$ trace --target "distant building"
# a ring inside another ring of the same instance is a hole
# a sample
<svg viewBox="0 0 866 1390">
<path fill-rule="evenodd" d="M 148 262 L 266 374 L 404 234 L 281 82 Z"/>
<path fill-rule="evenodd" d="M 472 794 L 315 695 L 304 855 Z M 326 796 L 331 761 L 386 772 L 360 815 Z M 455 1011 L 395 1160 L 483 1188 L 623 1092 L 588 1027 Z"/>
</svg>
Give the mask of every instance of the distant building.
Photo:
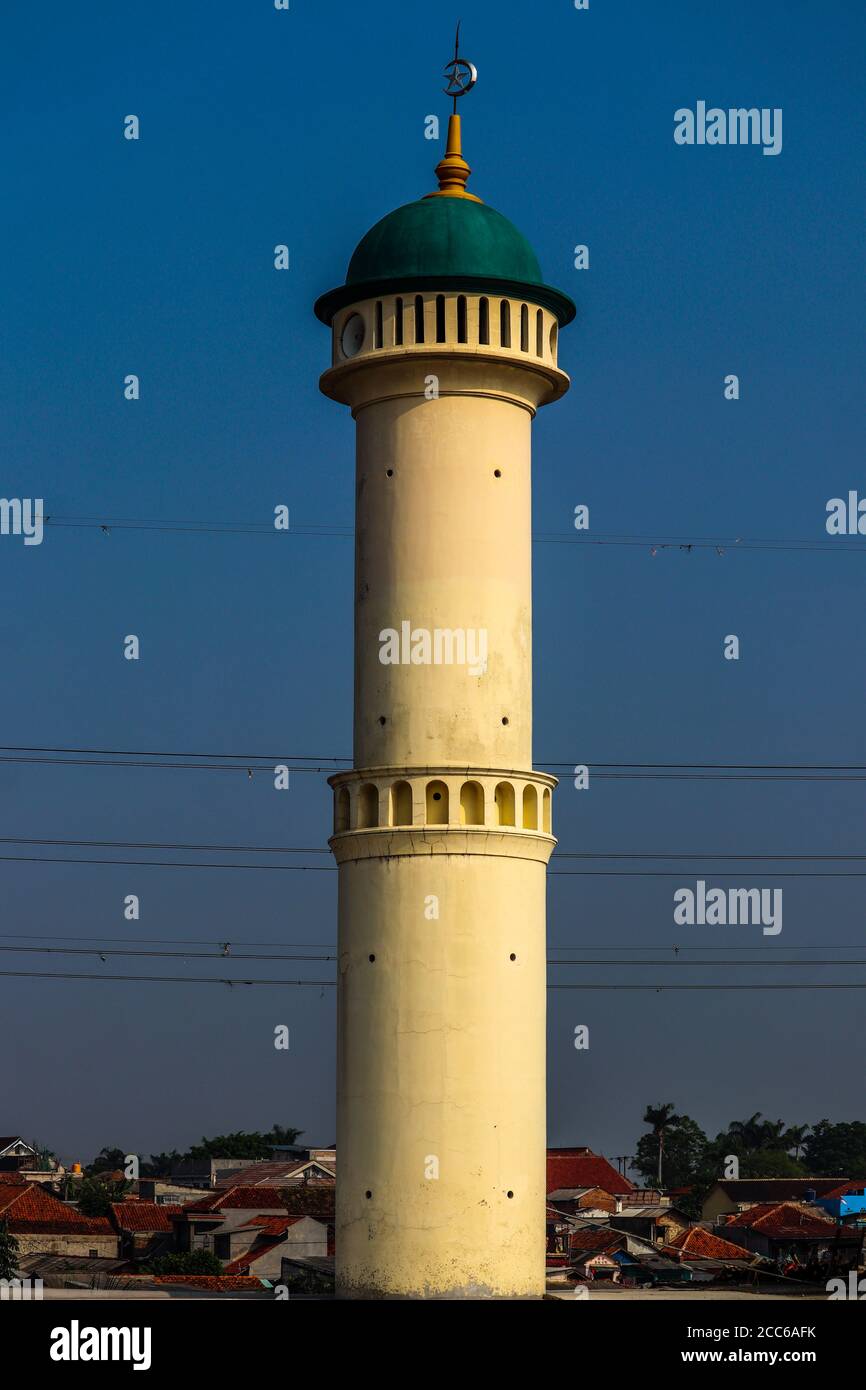
<svg viewBox="0 0 866 1390">
<path fill-rule="evenodd" d="M 234 1172 L 229 1176 L 221 1175 L 216 1182 L 217 1189 L 233 1186 L 280 1186 L 284 1184 L 318 1182 L 335 1183 L 335 1166 L 311 1157 L 284 1161 L 266 1161 L 255 1163 Z"/>
<path fill-rule="evenodd" d="M 861 1179 L 847 1183 L 842 1183 L 836 1188 L 817 1197 L 814 1203 L 837 1221 L 856 1224 L 866 1224 L 866 1185 Z"/>
<path fill-rule="evenodd" d="M 329 1244 L 327 1224 L 311 1217 L 284 1214 L 279 1217 L 257 1217 L 249 1224 L 254 1227 L 251 1242 L 249 1228 L 236 1229 L 226 1236 L 228 1253 L 231 1257 L 224 1267 L 224 1274 L 251 1274 L 259 1278 L 273 1279 L 281 1276 L 283 1259 L 326 1258 Z M 233 1253 L 240 1248 L 241 1254 Z"/>
<path fill-rule="evenodd" d="M 21 1255 L 32 1253 L 114 1258 L 118 1257 L 118 1235 L 108 1218 L 88 1218 L 36 1184 L 3 1182 L 0 1186 L 0 1221 L 6 1222 L 10 1233 L 16 1237 Z"/>
<path fill-rule="evenodd" d="M 130 1259 L 143 1260 L 174 1252 L 176 1246 L 175 1225 L 172 1218 L 180 1215 L 183 1209 L 180 1205 L 160 1204 L 149 1201 L 133 1200 L 111 1204 L 111 1219 L 120 1239 L 120 1253 Z"/>
<path fill-rule="evenodd" d="M 623 1199 L 611 1219 L 611 1225 L 618 1229 L 641 1237 L 655 1244 L 668 1242 L 675 1236 L 689 1227 L 690 1221 L 688 1215 L 668 1203 L 658 1203 L 647 1205 L 633 1205 Z"/>
<path fill-rule="evenodd" d="M 245 1257 L 254 1255 L 257 1265 L 255 1273 L 261 1275 L 266 1268 L 279 1272 L 282 1255 L 322 1255 L 333 1254 L 334 1183 L 298 1183 L 285 1186 L 238 1186 L 215 1192 L 186 1206 L 173 1220 L 177 1230 L 178 1250 L 183 1251 L 207 1250 L 232 1267 L 229 1273 L 241 1272 L 241 1265 L 253 1262 Z M 264 1267 L 257 1263 L 265 1254 L 269 1257 Z M 303 1219 L 314 1223 L 305 1225 Z"/>
<path fill-rule="evenodd" d="M 39 1155 L 35 1147 L 28 1144 L 19 1136 L 0 1137 L 0 1171 L 17 1171 L 23 1169 L 35 1168 L 39 1162 Z"/>
<path fill-rule="evenodd" d="M 757 1262 L 757 1256 L 751 1255 L 739 1245 L 709 1231 L 703 1226 L 695 1225 L 681 1231 L 668 1242 L 665 1248 L 667 1253 L 675 1253 L 679 1259 L 710 1260 L 726 1263 L 753 1265 Z"/>
<path fill-rule="evenodd" d="M 761 1203 L 729 1217 L 717 1230 L 723 1238 L 774 1261 L 779 1268 L 817 1266 L 829 1271 L 856 1266 L 861 1247 L 861 1236 L 859 1232 L 841 1225 L 821 1213 L 811 1204 L 785 1201 L 777 1203 Z"/>
<path fill-rule="evenodd" d="M 636 1186 L 625 1177 L 606 1159 L 586 1147 L 567 1147 L 563 1148 L 548 1148 L 547 1153 L 547 1194 L 564 1189 L 599 1188 L 613 1196 L 632 1193 Z"/>
<path fill-rule="evenodd" d="M 721 1180 L 715 1183 L 704 1200 L 701 1216 L 702 1220 L 712 1222 L 725 1215 L 745 1210 L 757 1204 L 814 1200 L 840 1187 L 847 1179 L 839 1178 L 785 1178 Z"/>
<path fill-rule="evenodd" d="M 618 1199 L 609 1192 L 599 1187 L 586 1187 L 582 1188 L 564 1188 L 555 1190 L 549 1193 L 547 1198 L 548 1206 L 562 1213 L 578 1213 L 583 1216 L 614 1213 L 617 1209 Z"/>
</svg>

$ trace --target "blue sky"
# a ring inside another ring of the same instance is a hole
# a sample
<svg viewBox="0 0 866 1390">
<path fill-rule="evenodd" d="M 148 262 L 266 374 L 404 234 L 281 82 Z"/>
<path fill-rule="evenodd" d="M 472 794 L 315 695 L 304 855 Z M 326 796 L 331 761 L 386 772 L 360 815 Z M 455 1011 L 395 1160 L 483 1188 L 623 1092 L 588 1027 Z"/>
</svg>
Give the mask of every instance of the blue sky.
<svg viewBox="0 0 866 1390">
<path fill-rule="evenodd" d="M 457 13 L 396 2 L 190 5 L 156 0 L 143 11 L 106 3 L 20 7 L 6 22 L 0 102 L 5 147 L 0 378 L 1 495 L 44 498 L 49 516 L 263 524 L 285 502 L 294 526 L 351 527 L 354 433 L 349 414 L 317 393 L 330 348 L 312 300 L 342 279 L 354 244 L 383 213 L 430 190 L 442 145 L 424 140 L 425 116 L 449 109 L 440 87 Z M 472 188 L 529 236 L 547 277 L 579 305 L 560 347 L 573 389 L 534 425 L 534 531 L 571 537 L 574 505 L 589 504 L 592 534 L 823 540 L 826 500 L 866 486 L 863 467 L 863 11 L 853 0 L 638 4 L 460 0 L 464 48 L 481 75 L 462 112 Z M 53 526 L 37 548 L 0 536 L 0 725 L 3 745 L 350 756 L 352 539 L 342 535 L 243 535 Z M 651 550 L 636 546 L 535 545 L 535 762 L 866 763 L 862 618 L 866 557 L 848 552 Z M 334 992 L 0 979 L 5 1037 L 17 1054 L 0 1087 L 0 1129 L 38 1137 L 72 1160 L 110 1143 L 147 1153 L 228 1129 L 294 1124 L 322 1144 L 333 1139 Z M 711 1131 L 757 1109 L 792 1122 L 858 1117 L 862 996 L 855 992 L 550 993 L 550 1141 L 632 1154 L 645 1103 L 670 1099 Z M 60 865 L 0 862 L 3 932 L 75 937 L 332 944 L 335 933 L 335 874 Z M 0 837 L 323 847 L 331 824 L 324 776 L 295 774 L 288 794 L 242 772 L 75 767 L 0 762 Z M 863 783 L 606 780 L 579 794 L 563 776 L 555 822 L 563 852 L 837 854 L 863 852 Z M 677 878 L 556 876 L 548 888 L 552 944 L 686 945 L 672 918 L 672 889 L 696 880 L 785 887 L 784 946 L 862 946 L 865 879 L 787 878 L 709 859 L 685 862 Z M 674 110 L 697 104 L 783 108 L 783 151 L 674 144 Z M 3 969 L 220 974 L 220 963 L 2 954 Z M 710 969 L 559 970 L 556 978 L 613 982 L 708 979 Z M 714 980 L 866 980 L 866 967 L 713 972 Z M 760 946 L 756 928 L 693 928 L 689 944 Z M 109 858 L 109 851 L 8 845 L 0 853 Z M 327 964 L 255 965 L 250 970 L 317 977 Z M 274 1052 L 273 1027 L 291 1026 L 291 1052 Z M 142 660 L 123 660 L 125 634 L 141 636 Z M 123 921 L 127 893 L 141 895 L 141 921 Z M 273 270 L 275 244 L 290 245 L 291 271 Z M 741 660 L 722 659 L 725 634 L 740 635 Z M 573 1050 L 575 1024 L 590 1024 L 590 1051 Z M 140 375 L 141 400 L 123 400 L 123 378 Z M 590 246 L 590 270 L 573 269 L 575 244 Z M 740 400 L 724 400 L 723 378 L 739 375 Z M 141 120 L 140 141 L 122 138 L 128 113 Z"/>
</svg>

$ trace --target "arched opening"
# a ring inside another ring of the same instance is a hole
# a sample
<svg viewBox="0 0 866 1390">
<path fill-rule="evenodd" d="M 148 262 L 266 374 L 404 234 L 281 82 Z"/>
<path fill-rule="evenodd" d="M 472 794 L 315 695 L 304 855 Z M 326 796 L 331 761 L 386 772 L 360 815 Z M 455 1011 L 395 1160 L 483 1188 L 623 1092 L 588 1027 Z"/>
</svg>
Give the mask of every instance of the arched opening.
<svg viewBox="0 0 866 1390">
<path fill-rule="evenodd" d="M 375 828 L 378 824 L 378 788 L 372 784 L 364 784 L 360 790 L 358 805 L 358 829 Z"/>
<path fill-rule="evenodd" d="M 384 346 L 383 306 L 381 301 L 377 301 L 375 308 L 374 348 L 380 348 Z"/>
<path fill-rule="evenodd" d="M 436 341 L 439 343 L 444 343 L 446 339 L 445 295 L 437 295 L 435 307 L 436 311 Z"/>
<path fill-rule="evenodd" d="M 402 346 L 404 341 L 403 324 L 403 301 L 402 297 L 397 297 L 395 304 L 395 345 Z"/>
<path fill-rule="evenodd" d="M 551 834 L 551 794 L 550 789 L 545 789 L 543 793 L 542 802 L 542 828 L 544 833 Z"/>
<path fill-rule="evenodd" d="M 528 306 L 525 304 L 521 306 L 520 319 L 520 345 L 521 351 L 529 353 L 529 313 Z"/>
<path fill-rule="evenodd" d="M 504 782 L 498 784 L 495 789 L 495 802 L 497 814 L 497 824 L 503 826 L 515 826 L 515 797 L 513 785 Z"/>
<path fill-rule="evenodd" d="M 479 344 L 484 345 L 489 345 L 490 341 L 490 328 L 489 301 L 486 297 L 482 297 L 479 302 Z"/>
<path fill-rule="evenodd" d="M 558 332 L 558 325 L 554 321 L 550 331 L 550 351 L 553 362 L 556 363 Z"/>
<path fill-rule="evenodd" d="M 502 300 L 500 306 L 500 346 L 510 348 L 511 346 L 511 308 L 508 300 Z"/>
<path fill-rule="evenodd" d="M 484 794 L 482 786 L 476 782 L 470 781 L 462 785 L 460 795 L 460 824 L 465 825 L 484 825 Z"/>
<path fill-rule="evenodd" d="M 396 826 L 411 826 L 413 818 L 412 789 L 409 783 L 405 781 L 399 781 L 393 785 L 390 792 L 391 810 L 391 825 Z"/>
<path fill-rule="evenodd" d="M 457 298 L 457 342 L 464 344 L 468 342 L 467 325 L 467 301 L 465 296 L 462 295 Z"/>
<path fill-rule="evenodd" d="M 538 309 L 536 315 L 536 355 L 543 358 L 544 348 L 544 326 L 543 311 Z"/>
<path fill-rule="evenodd" d="M 426 790 L 426 820 L 428 824 L 441 825 L 449 824 L 449 797 L 447 785 L 440 781 L 433 781 L 428 784 Z"/>
<path fill-rule="evenodd" d="M 335 812 L 334 825 L 335 833 L 341 833 L 349 830 L 350 803 L 349 792 L 347 787 L 338 789 L 335 801 Z"/>
<path fill-rule="evenodd" d="M 414 335 L 416 344 L 424 343 L 425 339 L 424 316 L 424 303 L 422 295 L 416 295 L 414 305 L 414 318 L 415 322 Z"/>
<path fill-rule="evenodd" d="M 524 788 L 522 805 L 523 811 L 523 829 L 538 830 L 538 801 L 536 789 L 533 785 L 528 785 Z"/>
</svg>

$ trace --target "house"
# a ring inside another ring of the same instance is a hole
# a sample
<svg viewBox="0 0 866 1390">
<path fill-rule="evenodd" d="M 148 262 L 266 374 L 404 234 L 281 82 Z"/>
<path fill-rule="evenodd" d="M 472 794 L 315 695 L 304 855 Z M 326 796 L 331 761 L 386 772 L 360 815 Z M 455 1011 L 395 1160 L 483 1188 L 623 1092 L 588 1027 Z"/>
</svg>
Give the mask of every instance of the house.
<svg viewBox="0 0 866 1390">
<path fill-rule="evenodd" d="M 836 1178 L 784 1178 L 721 1180 L 715 1183 L 708 1193 L 704 1201 L 701 1214 L 702 1221 L 713 1222 L 725 1215 L 741 1211 L 758 1204 L 813 1200 L 837 1188 L 848 1179 Z"/>
<path fill-rule="evenodd" d="M 38 1152 L 33 1146 L 28 1144 L 19 1136 L 0 1137 L 0 1171 L 10 1172 L 37 1167 L 40 1161 Z"/>
<path fill-rule="evenodd" d="M 626 1249 L 625 1235 L 595 1227 L 570 1231 L 568 1242 L 568 1254 L 573 1273 L 578 1280 L 607 1280 L 615 1283 L 619 1282 L 622 1274 L 622 1264 L 613 1257 Z"/>
<path fill-rule="evenodd" d="M 306 1225 L 295 1231 L 297 1220 L 290 1222 L 285 1218 L 310 1218 L 324 1230 L 324 1254 L 332 1254 L 335 1192 L 334 1183 L 310 1183 L 298 1182 L 285 1187 L 244 1185 L 220 1190 L 185 1206 L 174 1219 L 177 1229 L 179 1251 L 206 1249 L 232 1265 L 259 1245 L 265 1236 L 277 1237 L 282 1229 L 281 1243 L 286 1246 L 279 1254 L 287 1254 L 296 1246 L 314 1246 L 310 1253 L 319 1253 L 321 1232 Z M 270 1226 L 264 1226 L 261 1218 L 274 1218 Z M 275 1257 L 275 1268 L 279 1270 L 279 1257 Z"/>
<path fill-rule="evenodd" d="M 229 1259 L 223 1270 L 225 1275 L 250 1274 L 260 1278 L 276 1279 L 280 1277 L 283 1259 L 326 1259 L 328 1250 L 328 1229 L 326 1223 L 310 1217 L 285 1214 L 280 1217 L 258 1217 L 253 1219 L 246 1228 L 237 1228 L 226 1236 Z M 241 1248 L 243 1253 L 235 1255 L 234 1248 Z M 252 1233 L 252 1244 L 247 1238 Z"/>
<path fill-rule="evenodd" d="M 549 1193 L 547 1200 L 549 1205 L 564 1213 L 575 1214 L 579 1213 L 585 1217 L 614 1212 L 617 1208 L 617 1197 L 599 1187 L 584 1187 L 582 1188 L 562 1188 Z"/>
<path fill-rule="evenodd" d="M 548 1148 L 547 1153 L 547 1180 L 546 1189 L 548 1194 L 565 1189 L 581 1189 L 598 1188 L 614 1196 L 631 1193 L 636 1187 L 603 1157 L 584 1147 L 569 1148 Z"/>
<path fill-rule="evenodd" d="M 324 1182 L 333 1184 L 335 1180 L 335 1168 L 317 1159 L 306 1158 L 286 1161 L 262 1161 L 240 1169 L 229 1176 L 222 1175 L 217 1178 L 215 1185 L 218 1189 L 230 1186 L 278 1186 L 298 1182 Z"/>
<path fill-rule="evenodd" d="M 858 1224 L 866 1223 L 866 1185 L 861 1179 L 850 1182 L 842 1183 L 837 1187 L 819 1197 L 816 1196 L 814 1203 L 837 1221 Z"/>
<path fill-rule="evenodd" d="M 856 1230 L 838 1224 L 811 1204 L 786 1202 L 758 1204 L 729 1217 L 718 1229 L 723 1238 L 774 1261 L 785 1273 L 795 1273 L 810 1266 L 821 1279 L 831 1271 L 844 1270 L 856 1266 L 861 1246 L 861 1236 Z"/>
<path fill-rule="evenodd" d="M 173 1167 L 170 1174 L 171 1182 L 177 1186 L 190 1187 L 198 1189 L 213 1189 L 220 1177 L 228 1177 L 251 1165 L 248 1159 L 214 1158 L 204 1159 L 186 1160 Z"/>
<path fill-rule="evenodd" d="M 111 1219 L 120 1239 L 120 1253 L 128 1259 L 143 1260 L 173 1252 L 176 1247 L 175 1225 L 172 1218 L 180 1215 L 183 1209 L 179 1204 L 161 1204 L 140 1200 L 129 1200 L 111 1204 Z"/>
<path fill-rule="evenodd" d="M 118 1235 L 108 1218 L 88 1218 L 36 1184 L 2 1182 L 0 1186 L 0 1220 L 6 1223 L 10 1233 L 16 1237 L 21 1255 L 32 1253 L 114 1258 L 118 1256 Z"/>
<path fill-rule="evenodd" d="M 689 1227 L 690 1219 L 686 1214 L 668 1203 L 657 1203 L 649 1205 L 632 1205 L 623 1200 L 611 1218 L 611 1224 L 618 1229 L 642 1237 L 653 1244 L 670 1242 L 671 1238 Z"/>
<path fill-rule="evenodd" d="M 200 1198 L 202 1189 L 195 1186 L 176 1183 L 169 1179 L 157 1178 L 141 1178 L 136 1185 L 139 1197 L 143 1200 L 161 1205 L 183 1205 Z"/>
<path fill-rule="evenodd" d="M 706 1282 L 722 1277 L 742 1278 L 762 1263 L 761 1257 L 744 1249 L 699 1225 L 678 1232 L 664 1247 L 664 1253 L 690 1266 L 694 1277 L 699 1282 Z"/>
</svg>

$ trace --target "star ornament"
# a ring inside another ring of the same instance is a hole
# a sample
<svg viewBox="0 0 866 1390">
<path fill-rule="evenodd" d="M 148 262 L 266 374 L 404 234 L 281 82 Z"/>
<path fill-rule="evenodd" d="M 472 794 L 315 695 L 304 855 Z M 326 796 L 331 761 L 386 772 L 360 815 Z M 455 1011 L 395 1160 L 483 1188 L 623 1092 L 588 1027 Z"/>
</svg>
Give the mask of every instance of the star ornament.
<svg viewBox="0 0 866 1390">
<path fill-rule="evenodd" d="M 444 90 L 446 94 L 455 98 L 466 94 L 475 84 L 477 80 L 477 70 L 473 64 L 467 60 L 456 58 L 445 67 L 444 72 L 448 80 L 448 84 Z"/>
</svg>

